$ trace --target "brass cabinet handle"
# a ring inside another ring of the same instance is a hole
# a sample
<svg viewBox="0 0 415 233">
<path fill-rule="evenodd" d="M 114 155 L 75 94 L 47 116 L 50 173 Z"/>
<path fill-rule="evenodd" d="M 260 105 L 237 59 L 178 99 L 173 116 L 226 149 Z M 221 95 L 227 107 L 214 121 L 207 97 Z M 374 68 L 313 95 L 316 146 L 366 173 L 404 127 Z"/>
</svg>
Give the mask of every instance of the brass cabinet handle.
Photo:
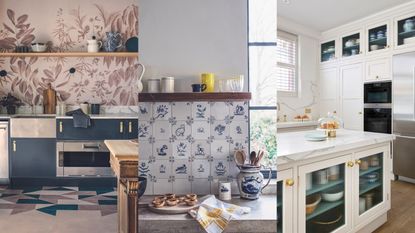
<svg viewBox="0 0 415 233">
<path fill-rule="evenodd" d="M 17 149 L 16 142 L 17 141 L 13 140 L 13 152 L 16 152 Z"/>
<path fill-rule="evenodd" d="M 380 78 L 378 77 L 380 76 L 376 76 L 376 79 Z"/>
<path fill-rule="evenodd" d="M 390 48 L 390 45 L 387 45 L 387 48 Z"/>
<path fill-rule="evenodd" d="M 61 120 L 59 123 L 59 132 L 62 133 L 63 131 L 63 123 Z"/>
<path fill-rule="evenodd" d="M 120 129 L 120 133 L 123 133 L 124 131 L 124 126 L 122 121 L 120 121 L 120 127 L 119 125 Z"/>
<path fill-rule="evenodd" d="M 355 164 L 360 165 L 362 161 L 359 159 L 355 161 Z"/>
<path fill-rule="evenodd" d="M 348 168 L 349 167 L 353 167 L 354 166 L 354 162 L 350 161 L 348 162 L 347 163 Z"/>
<path fill-rule="evenodd" d="M 287 179 L 285 183 L 286 183 L 287 186 L 293 186 L 294 184 L 294 180 L 292 179 Z"/>
<path fill-rule="evenodd" d="M 362 112 L 359 112 L 359 115 L 362 115 Z"/>
<path fill-rule="evenodd" d="M 132 133 L 132 123 L 133 122 L 129 121 L 128 126 L 128 132 L 131 133 Z"/>
</svg>

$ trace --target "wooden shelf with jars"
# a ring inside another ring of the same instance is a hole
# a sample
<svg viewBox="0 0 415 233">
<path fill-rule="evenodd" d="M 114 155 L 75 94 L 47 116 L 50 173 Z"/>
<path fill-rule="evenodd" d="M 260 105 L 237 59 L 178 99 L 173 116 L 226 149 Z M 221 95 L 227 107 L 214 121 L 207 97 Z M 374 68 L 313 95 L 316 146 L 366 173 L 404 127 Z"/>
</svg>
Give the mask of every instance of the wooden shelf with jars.
<svg viewBox="0 0 415 233">
<path fill-rule="evenodd" d="M 249 101 L 251 98 L 251 93 L 247 92 L 214 92 L 210 93 L 202 92 L 204 93 L 180 92 L 175 93 L 139 93 L 139 102 L 183 102 L 190 101 L 188 102 L 195 101 Z"/>
<path fill-rule="evenodd" d="M 136 52 L 99 52 L 95 53 L 83 52 L 46 52 L 38 53 L 34 52 L 24 53 L 4 52 L 6 53 L 0 53 L 0 57 L 134 57 L 138 58 L 139 54 Z"/>
</svg>

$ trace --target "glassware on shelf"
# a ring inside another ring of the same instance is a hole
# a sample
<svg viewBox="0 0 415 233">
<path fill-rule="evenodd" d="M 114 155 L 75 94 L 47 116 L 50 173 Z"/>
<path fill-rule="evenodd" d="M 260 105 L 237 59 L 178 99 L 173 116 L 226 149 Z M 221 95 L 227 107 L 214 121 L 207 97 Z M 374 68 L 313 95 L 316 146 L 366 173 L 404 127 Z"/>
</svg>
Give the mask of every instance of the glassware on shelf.
<svg viewBox="0 0 415 233">
<path fill-rule="evenodd" d="M 359 174 L 359 213 L 360 215 L 374 207 L 383 201 L 383 158 L 382 154 L 375 154 L 359 159 L 361 160 Z M 362 164 L 366 163 L 365 167 L 362 170 Z M 364 199 L 364 204 L 362 203 Z"/>
<path fill-rule="evenodd" d="M 237 77 L 235 77 L 224 79 L 219 80 L 219 91 L 222 92 L 241 92 L 243 91 L 244 81 L 244 75 L 240 75 Z"/>
<path fill-rule="evenodd" d="M 325 130 L 327 136 L 332 138 L 336 137 L 336 130 L 342 128 L 343 126 L 343 121 L 334 114 L 330 112 L 329 112 L 326 117 L 321 118 L 318 120 L 319 124 L 319 129 L 324 130 Z"/>
</svg>

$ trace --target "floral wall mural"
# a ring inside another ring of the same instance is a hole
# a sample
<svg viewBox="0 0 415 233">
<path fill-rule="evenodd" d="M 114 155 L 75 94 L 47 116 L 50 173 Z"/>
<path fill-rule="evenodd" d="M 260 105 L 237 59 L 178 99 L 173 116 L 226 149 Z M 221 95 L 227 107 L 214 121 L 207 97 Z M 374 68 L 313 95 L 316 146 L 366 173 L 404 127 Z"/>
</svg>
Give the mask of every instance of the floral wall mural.
<svg viewBox="0 0 415 233">
<path fill-rule="evenodd" d="M 48 43 L 48 50 L 52 52 L 79 51 L 86 51 L 86 41 L 94 36 L 99 40 L 106 41 L 105 33 L 111 31 L 120 32 L 124 41 L 131 37 L 138 35 L 138 7 L 133 0 L 113 0 L 107 1 L 77 0 L 73 1 L 59 0 L 38 0 L 35 7 L 27 7 L 28 5 L 33 6 L 33 0 L 19 0 L 17 4 L 15 0 L 1 0 L 0 5 L 0 52 L 14 51 L 16 46 L 29 45 L 34 42 Z M 99 103 L 106 105 L 137 105 L 137 94 L 136 81 L 141 71 L 139 67 L 137 58 L 118 57 L 62 58 L 12 57 L 14 58 L 0 58 L 0 96 L 11 93 L 29 105 L 40 105 L 42 101 L 42 93 L 50 82 L 57 92 L 59 100 L 74 105 L 85 101 Z M 48 9 L 43 9 L 46 4 Z"/>
</svg>

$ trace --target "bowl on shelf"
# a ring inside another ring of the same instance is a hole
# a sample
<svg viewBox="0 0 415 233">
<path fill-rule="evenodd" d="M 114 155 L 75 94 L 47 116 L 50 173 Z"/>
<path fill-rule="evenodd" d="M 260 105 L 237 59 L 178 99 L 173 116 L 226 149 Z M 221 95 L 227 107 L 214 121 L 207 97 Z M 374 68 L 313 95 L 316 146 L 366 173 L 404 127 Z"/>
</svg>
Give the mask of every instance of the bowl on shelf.
<svg viewBox="0 0 415 233">
<path fill-rule="evenodd" d="M 147 183 L 147 179 L 148 178 L 139 176 L 138 179 L 138 198 L 140 198 L 144 193 L 146 189 Z"/>
<path fill-rule="evenodd" d="M 44 43 L 32 43 L 31 47 L 33 52 L 45 52 L 47 48 L 47 45 Z"/>
<path fill-rule="evenodd" d="M 322 200 L 325 201 L 330 202 L 334 202 L 338 201 L 342 199 L 344 195 L 344 191 L 342 187 L 335 187 L 337 188 L 330 189 L 323 192 L 322 193 Z"/>
<path fill-rule="evenodd" d="M 360 181 L 360 185 L 365 185 L 372 184 L 378 181 L 379 179 L 379 173 L 377 172 L 372 172 L 374 173 L 370 173 L 365 175 L 361 177 Z"/>
<path fill-rule="evenodd" d="M 314 212 L 316 208 L 321 201 L 321 195 L 317 193 L 306 197 L 306 214 L 310 214 Z"/>
<path fill-rule="evenodd" d="M 335 212 L 337 213 L 330 214 L 326 214 L 312 221 L 313 232 L 331 232 L 338 228 L 341 223 L 343 216 L 340 212 Z"/>
<path fill-rule="evenodd" d="M 375 44 L 371 45 L 370 44 L 370 49 L 371 51 L 375 51 L 379 49 L 379 45 Z"/>
<path fill-rule="evenodd" d="M 219 91 L 222 92 L 242 92 L 243 90 L 244 80 L 244 76 L 242 75 L 238 76 L 240 77 L 235 77 L 224 79 L 219 80 Z"/>
</svg>

